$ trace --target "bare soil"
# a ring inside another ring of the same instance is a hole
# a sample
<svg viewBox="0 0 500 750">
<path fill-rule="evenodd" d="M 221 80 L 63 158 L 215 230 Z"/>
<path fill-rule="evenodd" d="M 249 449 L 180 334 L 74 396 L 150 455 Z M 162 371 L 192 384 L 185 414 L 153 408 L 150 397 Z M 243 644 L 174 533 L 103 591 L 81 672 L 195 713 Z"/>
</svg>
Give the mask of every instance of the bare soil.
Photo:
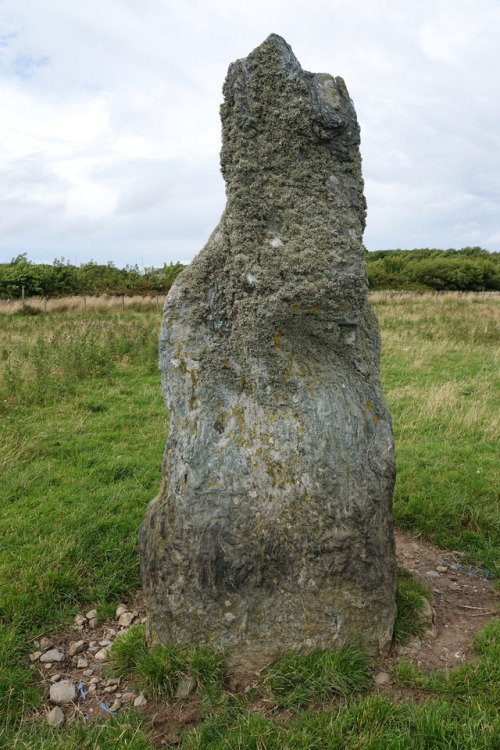
<svg viewBox="0 0 500 750">
<path fill-rule="evenodd" d="M 475 634 L 497 615 L 497 594 L 487 571 L 460 563 L 462 554 L 458 552 L 446 552 L 433 545 L 396 530 L 396 544 L 398 565 L 410 571 L 432 591 L 437 623 L 437 638 L 423 638 L 420 644 L 416 643 L 403 651 L 403 655 L 411 658 L 420 668 L 438 670 L 454 668 L 463 660 L 469 659 L 473 656 L 472 645 Z M 441 568 L 447 568 L 446 572 L 442 572 Z"/>
</svg>

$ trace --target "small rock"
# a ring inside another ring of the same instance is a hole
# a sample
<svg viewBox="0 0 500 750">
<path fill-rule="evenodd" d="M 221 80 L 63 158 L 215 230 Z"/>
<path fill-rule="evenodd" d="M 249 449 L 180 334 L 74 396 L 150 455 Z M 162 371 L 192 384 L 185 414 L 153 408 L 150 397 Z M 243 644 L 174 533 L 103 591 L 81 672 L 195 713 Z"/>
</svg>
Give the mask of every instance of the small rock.
<svg viewBox="0 0 500 750">
<path fill-rule="evenodd" d="M 192 693 L 196 686 L 196 681 L 192 677 L 188 676 L 182 678 L 179 683 L 175 694 L 175 698 L 180 700 L 188 697 Z"/>
<path fill-rule="evenodd" d="M 94 683 L 89 685 L 88 692 L 91 693 L 95 692 L 97 688 L 97 685 Z"/>
<path fill-rule="evenodd" d="M 120 685 L 121 680 L 120 676 L 116 678 L 108 678 L 104 683 L 105 686 L 112 686 L 112 685 L 116 686 Z"/>
<path fill-rule="evenodd" d="M 37 651 L 29 655 L 29 659 L 33 662 L 38 660 L 42 655 L 42 651 Z"/>
<path fill-rule="evenodd" d="M 143 619 L 142 617 L 140 621 L 142 625 L 147 623 L 147 617 L 143 617 Z"/>
<path fill-rule="evenodd" d="M 391 680 L 391 676 L 389 673 L 385 672 L 379 672 L 376 676 L 375 674 L 374 680 L 375 684 L 380 686 L 389 683 Z"/>
<path fill-rule="evenodd" d="M 101 646 L 103 646 L 103 647 L 112 645 L 112 641 L 108 639 L 105 639 L 99 642 L 100 647 Z"/>
<path fill-rule="evenodd" d="M 429 578 L 435 578 L 439 577 L 439 573 L 436 571 L 426 571 L 424 575 Z"/>
<path fill-rule="evenodd" d="M 68 656 L 72 657 L 80 653 L 84 650 L 85 644 L 85 640 L 82 640 L 71 643 L 68 648 Z"/>
<path fill-rule="evenodd" d="M 133 692 L 124 692 L 121 696 L 122 703 L 123 702 L 129 702 L 135 699 L 137 695 Z"/>
<path fill-rule="evenodd" d="M 77 626 L 82 626 L 87 623 L 87 618 L 83 615 L 78 613 L 75 617 L 74 621 Z"/>
<path fill-rule="evenodd" d="M 431 605 L 427 599 L 422 599 L 422 607 L 419 613 L 419 621 L 422 626 L 427 630 L 432 628 L 436 623 L 436 614 L 435 609 Z"/>
<path fill-rule="evenodd" d="M 53 665 L 52 662 L 49 662 L 44 664 L 44 668 L 47 670 L 49 670 L 51 669 Z"/>
<path fill-rule="evenodd" d="M 40 648 L 45 651 L 53 646 L 53 641 L 50 639 L 46 637 L 42 637 L 39 642 Z"/>
<path fill-rule="evenodd" d="M 92 618 L 88 621 L 88 625 L 90 629 L 94 629 L 98 626 L 98 622 L 97 618 Z"/>
<path fill-rule="evenodd" d="M 134 703 L 134 707 L 138 707 L 146 705 L 147 701 L 147 699 L 144 694 L 143 692 L 140 692 L 138 696 L 135 698 Z"/>
<path fill-rule="evenodd" d="M 88 667 L 88 663 L 87 659 L 83 658 L 79 658 L 77 662 L 77 669 L 85 669 Z M 92 674 L 92 672 L 90 669 L 90 673 Z"/>
<path fill-rule="evenodd" d="M 63 724 L 65 719 L 64 714 L 62 710 L 59 706 L 55 706 L 47 715 L 46 720 L 48 725 L 53 727 L 57 727 Z"/>
<path fill-rule="evenodd" d="M 83 625 L 74 625 L 73 628 L 73 630 L 78 631 L 83 631 L 84 627 Z"/>
<path fill-rule="evenodd" d="M 396 655 L 401 656 L 414 656 L 416 651 L 419 651 L 422 645 L 421 639 L 417 636 L 405 645 L 397 645 L 394 650 Z"/>
<path fill-rule="evenodd" d="M 409 649 L 417 651 L 421 649 L 422 643 L 420 637 L 416 636 L 415 637 L 411 639 L 409 643 L 407 644 Z"/>
<path fill-rule="evenodd" d="M 96 684 L 100 682 L 100 678 L 96 677 L 94 677 L 90 679 L 89 683 L 92 684 Z"/>
<path fill-rule="evenodd" d="M 117 607 L 116 612 L 116 617 L 118 617 L 118 618 L 123 614 L 127 612 L 128 612 L 128 608 L 125 605 L 121 604 Z"/>
<path fill-rule="evenodd" d="M 99 661 L 105 661 L 108 657 L 108 649 L 107 647 L 98 651 L 94 654 L 94 658 Z"/>
<path fill-rule="evenodd" d="M 124 627 L 129 627 L 132 623 L 135 618 L 134 614 L 131 612 L 125 612 L 119 617 L 118 624 Z"/>
<path fill-rule="evenodd" d="M 117 685 L 112 685 L 105 687 L 103 690 L 104 693 L 109 694 L 115 692 L 117 689 Z"/>
<path fill-rule="evenodd" d="M 118 692 L 115 694 L 116 698 L 120 698 L 121 700 L 122 696 L 122 693 L 120 692 Z"/>
<path fill-rule="evenodd" d="M 87 669 L 85 669 L 83 673 L 84 676 L 89 677 L 93 674 L 93 669 L 91 668 Z"/>
<path fill-rule="evenodd" d="M 67 680 L 62 680 L 62 681 L 52 684 L 50 688 L 49 698 L 51 702 L 59 705 L 74 702 L 77 697 L 77 692 L 74 684 Z"/>
<path fill-rule="evenodd" d="M 91 620 L 97 618 L 97 610 L 95 609 L 93 609 L 86 613 L 86 619 L 90 621 Z"/>
<path fill-rule="evenodd" d="M 439 565 L 436 566 L 436 571 L 438 571 L 440 573 L 446 573 L 448 570 L 447 566 Z"/>
<path fill-rule="evenodd" d="M 61 674 L 55 674 L 50 677 L 50 681 L 53 683 L 60 681 L 62 676 Z"/>
<path fill-rule="evenodd" d="M 115 699 L 109 710 L 112 712 L 114 712 L 118 711 L 121 707 L 122 703 L 121 703 L 120 699 Z"/>
<path fill-rule="evenodd" d="M 41 663 L 54 662 L 61 662 L 64 658 L 64 654 L 57 649 L 51 649 L 43 654 L 40 658 Z"/>
</svg>

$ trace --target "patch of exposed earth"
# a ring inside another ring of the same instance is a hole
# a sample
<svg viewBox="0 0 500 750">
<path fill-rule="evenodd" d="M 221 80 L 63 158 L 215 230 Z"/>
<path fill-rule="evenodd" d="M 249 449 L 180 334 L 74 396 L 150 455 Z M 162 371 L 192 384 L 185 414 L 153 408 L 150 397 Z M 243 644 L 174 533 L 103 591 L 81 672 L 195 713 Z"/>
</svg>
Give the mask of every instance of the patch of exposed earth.
<svg viewBox="0 0 500 750">
<path fill-rule="evenodd" d="M 79 718 L 85 722 L 108 717 L 133 706 L 147 713 L 154 734 L 163 736 L 163 742 L 173 742 L 181 728 L 196 722 L 198 715 L 194 693 L 197 686 L 188 678 L 180 683 L 175 701 L 168 706 L 143 693 L 133 683 L 106 675 L 106 664 L 111 643 L 133 624 L 145 622 L 146 612 L 140 591 L 133 600 L 118 607 L 116 617 L 103 622 L 98 621 L 95 610 L 77 615 L 73 628 L 33 642 L 34 651 L 30 656 L 33 666 L 37 671 L 47 699 L 46 712 L 54 725 Z M 497 615 L 497 596 L 488 572 L 461 563 L 461 553 L 446 552 L 427 542 L 397 530 L 396 541 L 398 565 L 412 572 L 433 594 L 428 635 L 414 640 L 405 647 L 396 647 L 388 657 L 378 660 L 374 668 L 374 679 L 377 689 L 400 700 L 419 698 L 414 692 L 394 687 L 392 677 L 395 664 L 399 658 L 411 659 L 419 667 L 426 670 L 446 670 L 474 657 L 473 646 L 474 635 Z M 226 687 L 232 692 L 243 692 L 258 683 L 259 674 L 247 674 L 228 676 Z M 55 685 L 61 686 L 58 690 L 67 696 L 58 704 Z"/>
</svg>

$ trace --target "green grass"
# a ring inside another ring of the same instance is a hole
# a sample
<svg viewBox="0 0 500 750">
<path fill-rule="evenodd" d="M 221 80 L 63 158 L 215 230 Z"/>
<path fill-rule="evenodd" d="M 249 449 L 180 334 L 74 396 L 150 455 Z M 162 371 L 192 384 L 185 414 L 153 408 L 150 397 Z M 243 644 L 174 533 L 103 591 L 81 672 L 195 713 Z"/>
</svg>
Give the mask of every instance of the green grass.
<svg viewBox="0 0 500 750">
<path fill-rule="evenodd" d="M 116 639 L 110 653 L 110 659 L 107 665 L 107 672 L 114 676 L 133 678 L 149 694 L 169 700 L 174 699 L 182 680 L 192 681 L 192 687 L 189 694 L 196 693 L 201 696 L 204 692 L 212 701 L 216 695 L 222 699 L 222 667 L 223 655 L 215 653 L 207 647 L 182 646 L 170 644 L 149 649 L 146 647 L 145 626 L 137 625 L 130 628 L 128 632 Z"/>
<path fill-rule="evenodd" d="M 346 697 L 367 690 L 371 681 L 369 666 L 370 662 L 366 655 L 353 648 L 347 648 L 334 652 L 317 649 L 305 656 L 289 653 L 285 655 L 271 667 L 264 681 L 269 691 L 272 704 L 280 708 L 298 708 L 323 701 L 334 695 Z"/>
<path fill-rule="evenodd" d="M 29 638 L 59 630 L 86 603 L 108 609 L 139 586 L 137 535 L 147 502 L 157 491 L 167 427 L 156 365 L 156 342 L 160 316 L 129 313 L 125 315 L 0 317 L 0 333 L 5 375 L 0 383 L 0 413 L 2 470 L 0 536 L 0 577 L 3 586 L 0 601 L 0 652 L 3 656 L 0 683 L 0 713 L 4 720 L 14 721 L 37 702 L 38 691 L 25 688 L 29 680 L 25 655 Z"/>
<path fill-rule="evenodd" d="M 500 507 L 498 489 L 500 485 L 500 421 L 500 296 L 463 297 L 455 294 L 390 297 L 381 293 L 373 296 L 372 302 L 381 325 L 383 345 L 381 368 L 385 396 L 393 417 L 396 444 L 397 474 L 394 503 L 395 520 L 402 528 L 418 532 L 441 547 L 465 552 L 468 561 L 482 566 L 498 576 L 499 568 Z"/>
<path fill-rule="evenodd" d="M 403 569 L 398 569 L 397 576 L 396 605 L 396 619 L 394 627 L 394 640 L 396 644 L 403 645 L 409 641 L 413 636 L 422 636 L 424 632 L 424 628 L 419 618 L 419 613 L 422 608 L 423 599 L 430 599 L 431 595 L 429 590 L 415 580 L 409 572 Z"/>
<path fill-rule="evenodd" d="M 450 702 L 437 700 L 420 705 L 396 705 L 378 695 L 363 699 L 351 702 L 338 711 L 326 711 L 304 712 L 296 718 L 278 724 L 258 713 L 241 713 L 233 717 L 227 715 L 212 715 L 194 732 L 186 736 L 181 746 L 183 750 L 298 750 L 497 750 L 500 725 L 495 715 L 482 716 L 472 711 L 461 712 Z"/>
<path fill-rule="evenodd" d="M 137 532 L 148 501 L 157 493 L 167 425 L 156 364 L 160 313 L 151 311 L 72 312 L 30 316 L 0 315 L 0 584 L 0 746 L 38 750 L 121 747 L 131 750 L 153 750 L 143 718 L 131 712 L 100 726 L 68 726 L 56 731 L 30 720 L 32 710 L 41 705 L 40 691 L 27 657 L 32 639 L 67 627 L 75 612 L 97 604 L 102 616 L 110 614 L 121 599 L 133 594 L 139 583 Z M 196 730 L 183 736 L 180 748 L 272 750 L 276 748 L 375 750 L 451 749 L 480 750 L 499 747 L 498 704 L 500 631 L 494 624 L 477 639 L 478 661 L 460 666 L 448 675 L 423 673 L 404 662 L 397 669 L 400 683 L 429 697 L 421 704 L 398 705 L 377 695 L 362 695 L 368 686 L 366 661 L 362 655 L 316 653 L 304 659 L 291 654 L 272 667 L 246 699 L 233 699 L 223 689 L 218 661 L 208 652 L 163 648 L 147 653 L 142 628 L 115 645 L 114 668 L 136 676 L 149 691 L 170 700 L 183 676 L 194 676 L 204 718 Z M 398 470 L 394 511 L 398 523 L 447 549 L 462 549 L 471 563 L 497 571 L 499 530 L 498 478 L 498 342 L 499 298 L 419 297 L 390 298 L 381 294 L 373 298 L 383 333 L 382 379 L 395 426 Z M 398 640 L 416 632 L 415 606 L 420 595 L 400 579 L 398 599 Z"/>
</svg>

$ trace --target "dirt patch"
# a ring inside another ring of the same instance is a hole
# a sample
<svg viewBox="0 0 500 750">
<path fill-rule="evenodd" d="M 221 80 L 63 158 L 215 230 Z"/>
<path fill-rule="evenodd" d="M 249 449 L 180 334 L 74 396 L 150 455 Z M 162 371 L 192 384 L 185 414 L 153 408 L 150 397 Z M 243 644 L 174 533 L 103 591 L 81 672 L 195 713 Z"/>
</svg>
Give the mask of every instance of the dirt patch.
<svg viewBox="0 0 500 750">
<path fill-rule="evenodd" d="M 437 637 L 417 639 L 406 648 L 396 648 L 393 657 L 403 656 L 412 659 L 420 668 L 441 670 L 454 668 L 462 661 L 471 658 L 474 635 L 496 616 L 497 610 L 497 596 L 488 572 L 475 567 L 462 564 L 460 552 L 446 552 L 431 544 L 397 530 L 396 535 L 396 545 L 398 565 L 412 572 L 433 594 L 433 604 L 436 614 Z"/>
<path fill-rule="evenodd" d="M 152 704 L 146 711 L 150 718 L 151 739 L 155 746 L 160 747 L 170 743 L 178 743 L 181 739 L 180 733 L 190 727 L 194 727 L 200 718 L 199 705 L 195 698 L 186 703 L 178 703 L 167 705 L 156 706 Z"/>
<path fill-rule="evenodd" d="M 133 624 L 145 623 L 146 610 L 141 592 L 128 605 L 120 605 L 116 618 L 99 623 L 95 611 L 86 613 L 94 617 L 86 617 L 83 613 L 75 618 L 75 624 L 72 628 L 52 636 L 41 638 L 33 642 L 34 651 L 29 657 L 38 671 L 47 701 L 47 710 L 53 707 L 50 698 L 51 687 L 56 683 L 68 682 L 76 687 L 77 699 L 61 705 L 66 720 L 80 719 L 86 722 L 107 718 L 137 703 L 137 709 L 147 705 L 147 700 L 138 688 L 118 678 L 113 678 L 106 674 L 107 653 L 112 643 Z"/>
</svg>

